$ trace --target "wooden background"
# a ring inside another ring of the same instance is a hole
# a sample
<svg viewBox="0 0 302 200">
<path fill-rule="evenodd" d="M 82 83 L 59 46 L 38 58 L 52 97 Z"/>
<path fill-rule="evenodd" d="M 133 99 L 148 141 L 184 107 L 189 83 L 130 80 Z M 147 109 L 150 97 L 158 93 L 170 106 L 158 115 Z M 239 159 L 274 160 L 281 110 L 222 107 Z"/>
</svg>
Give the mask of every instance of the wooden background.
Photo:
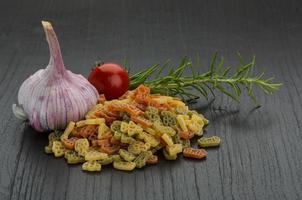
<svg viewBox="0 0 302 200">
<path fill-rule="evenodd" d="M 58 1 L 54 0 L 41 1 L 37 0 L 0 0 L 0 172 L 0 199 L 55 200 L 68 199 L 72 200 L 95 199 L 135 199 L 140 200 L 159 199 L 260 199 L 286 200 L 302 199 L 302 138 L 301 133 L 302 107 L 301 88 L 302 64 L 302 0 L 267 0 L 263 1 L 239 0 L 134 0 L 130 1 L 106 0 L 93 1 L 73 0 Z M 224 96 L 218 94 L 214 103 L 210 104 L 204 99 L 191 107 L 199 108 L 211 122 L 207 130 L 207 135 L 219 135 L 222 139 L 221 147 L 209 150 L 208 158 L 204 161 L 198 162 L 181 158 L 174 162 L 161 161 L 160 164 L 129 173 L 114 170 L 110 167 L 105 167 L 101 173 L 86 173 L 81 171 L 80 166 L 68 166 L 63 159 L 56 159 L 43 153 L 43 147 L 47 142 L 45 134 L 39 134 L 19 122 L 12 114 L 11 106 L 17 99 L 18 88 L 27 77 L 38 69 L 46 66 L 49 58 L 48 48 L 40 22 L 43 18 L 53 23 L 60 40 L 65 63 L 71 71 L 87 76 L 95 60 L 122 62 L 126 55 L 134 71 L 155 63 L 163 62 L 169 58 L 176 64 L 183 55 L 193 56 L 200 53 L 206 67 L 198 70 L 205 70 L 212 54 L 217 50 L 222 54 L 229 64 L 236 64 L 235 52 L 240 51 L 247 59 L 256 54 L 259 70 L 266 69 L 268 76 L 275 76 L 276 80 L 284 83 L 282 89 L 273 96 L 266 96 L 259 92 L 255 92 L 263 106 L 255 111 L 253 102 L 243 95 L 240 105 Z"/>
</svg>

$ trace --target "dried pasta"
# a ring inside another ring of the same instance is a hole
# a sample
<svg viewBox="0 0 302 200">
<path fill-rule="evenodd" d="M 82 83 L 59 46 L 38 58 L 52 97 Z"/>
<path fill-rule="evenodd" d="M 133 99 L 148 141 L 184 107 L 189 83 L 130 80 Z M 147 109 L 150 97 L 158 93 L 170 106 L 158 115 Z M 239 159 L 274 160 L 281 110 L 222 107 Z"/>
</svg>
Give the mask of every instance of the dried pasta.
<svg viewBox="0 0 302 200">
<path fill-rule="evenodd" d="M 207 152 L 203 149 L 191 148 L 191 138 L 198 137 L 197 141 L 198 145 L 203 148 L 219 146 L 220 142 L 220 138 L 216 136 L 208 137 L 203 137 L 203 129 L 209 122 L 204 116 L 193 110 L 190 110 L 186 104 L 179 99 L 166 96 L 150 94 L 150 89 L 142 85 L 135 90 L 128 92 L 119 99 L 107 101 L 103 95 L 97 104 L 86 114 L 85 119 L 75 122 L 70 122 L 64 131 L 56 131 L 49 134 L 48 140 L 48 145 L 44 149 L 45 153 L 52 154 L 56 157 L 64 157 L 68 164 L 82 164 L 83 171 L 101 171 L 103 165 L 112 165 L 115 169 L 125 171 L 131 171 L 137 168 L 142 168 L 147 165 L 153 165 L 159 163 L 159 158 L 158 153 L 162 153 L 165 159 L 170 160 L 176 160 L 179 154 L 189 158 L 202 159 L 207 156 Z"/>
</svg>

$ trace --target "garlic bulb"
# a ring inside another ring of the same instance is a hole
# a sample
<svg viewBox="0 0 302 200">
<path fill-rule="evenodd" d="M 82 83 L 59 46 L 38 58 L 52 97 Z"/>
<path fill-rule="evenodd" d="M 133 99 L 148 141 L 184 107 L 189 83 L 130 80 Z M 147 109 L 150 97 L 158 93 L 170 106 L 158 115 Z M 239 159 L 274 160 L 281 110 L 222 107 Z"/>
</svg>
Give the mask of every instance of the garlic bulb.
<svg viewBox="0 0 302 200">
<path fill-rule="evenodd" d="M 36 130 L 42 132 L 44 131 L 61 129 L 65 128 L 69 121 L 77 121 L 84 117 L 85 113 L 97 103 L 98 93 L 96 89 L 81 75 L 72 73 L 71 71 L 65 69 L 62 57 L 58 40 L 52 26 L 49 22 L 42 21 L 42 23 L 46 36 L 50 51 L 50 60 L 48 66 L 44 69 L 39 70 L 24 81 L 19 90 L 18 97 L 18 101 L 19 105 L 13 105 L 13 110 L 16 116 L 17 117 L 23 119 L 27 117 L 32 127 Z"/>
</svg>

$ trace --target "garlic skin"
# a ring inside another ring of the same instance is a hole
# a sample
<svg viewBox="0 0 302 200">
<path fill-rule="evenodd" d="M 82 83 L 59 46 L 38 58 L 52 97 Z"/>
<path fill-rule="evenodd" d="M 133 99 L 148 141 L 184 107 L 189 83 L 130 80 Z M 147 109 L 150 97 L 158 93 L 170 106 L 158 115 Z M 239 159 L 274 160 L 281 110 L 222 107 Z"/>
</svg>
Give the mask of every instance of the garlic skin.
<svg viewBox="0 0 302 200">
<path fill-rule="evenodd" d="M 86 78 L 79 74 L 75 74 L 70 71 L 65 69 L 64 63 L 62 57 L 58 40 L 52 26 L 49 22 L 42 21 L 42 23 L 46 36 L 50 51 L 50 60 L 48 66 L 44 69 L 40 69 L 23 82 L 19 90 L 18 97 L 19 106 L 12 106 L 16 109 L 13 109 L 17 116 L 27 116 L 31 126 L 36 130 L 40 132 L 62 129 L 66 127 L 67 123 L 71 121 L 77 121 L 83 118 L 88 111 L 96 104 L 99 96 L 97 91 L 94 86 L 90 84 Z M 19 110 L 23 108 L 24 110 L 24 114 Z"/>
</svg>

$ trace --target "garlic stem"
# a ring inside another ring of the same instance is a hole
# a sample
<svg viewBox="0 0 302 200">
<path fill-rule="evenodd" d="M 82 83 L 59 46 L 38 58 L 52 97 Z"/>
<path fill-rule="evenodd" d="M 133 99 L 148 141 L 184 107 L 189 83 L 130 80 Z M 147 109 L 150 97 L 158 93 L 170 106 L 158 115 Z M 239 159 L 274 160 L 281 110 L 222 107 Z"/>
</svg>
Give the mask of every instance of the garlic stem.
<svg viewBox="0 0 302 200">
<path fill-rule="evenodd" d="M 55 32 L 50 22 L 46 21 L 42 21 L 42 25 L 44 29 L 46 36 L 47 41 L 49 45 L 50 55 L 50 59 L 48 67 L 49 65 L 49 70 L 54 70 L 52 73 L 52 74 L 57 75 L 63 74 L 66 72 L 62 57 L 59 43 Z"/>
</svg>

